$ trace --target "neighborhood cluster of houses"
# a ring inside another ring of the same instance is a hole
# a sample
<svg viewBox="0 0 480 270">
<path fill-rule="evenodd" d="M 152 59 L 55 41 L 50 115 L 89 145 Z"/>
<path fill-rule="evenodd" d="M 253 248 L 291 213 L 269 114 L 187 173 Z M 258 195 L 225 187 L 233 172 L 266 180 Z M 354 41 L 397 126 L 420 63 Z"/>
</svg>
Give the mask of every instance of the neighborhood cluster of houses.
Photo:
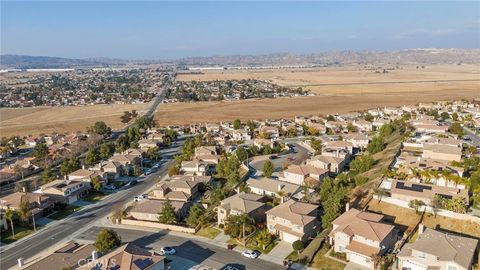
<svg viewBox="0 0 480 270">
<path fill-rule="evenodd" d="M 164 103 L 205 101 L 220 100 L 234 100 L 256 98 L 272 98 L 292 96 L 302 96 L 309 95 L 309 93 L 301 88 L 292 88 L 280 86 L 264 80 L 248 79 L 250 80 L 206 81 L 176 81 L 168 90 Z"/>
<path fill-rule="evenodd" d="M 476 103 L 454 102 L 375 109 L 360 113 L 353 113 L 324 117 L 307 117 L 299 116 L 294 119 L 251 121 L 252 125 L 244 123 L 240 125 L 228 122 L 191 125 L 187 127 L 168 127 L 181 133 L 208 134 L 209 146 L 199 146 L 195 148 L 192 159 L 180 162 L 180 173 L 159 180 L 146 198 L 141 198 L 128 208 L 128 216 L 136 220 L 158 222 L 160 214 L 167 201 L 173 206 L 178 220 L 184 219 L 193 203 L 200 203 L 203 191 L 201 187 L 216 181 L 214 177 L 222 153 L 234 153 L 241 147 L 274 147 L 285 144 L 284 137 L 297 137 L 299 145 L 310 150 L 311 155 L 302 157 L 293 164 L 289 164 L 273 177 L 266 177 L 250 171 L 249 160 L 241 165 L 249 171 L 245 180 L 246 188 L 242 191 L 238 188 L 219 203 L 215 210 L 218 228 L 222 228 L 229 216 L 244 214 L 261 224 L 281 241 L 292 243 L 299 241 L 306 242 L 320 233 L 322 211 L 318 204 L 301 199 L 306 195 L 315 196 L 314 187 L 318 187 L 327 176 L 333 177 L 348 170 L 350 162 L 357 156 L 362 154 L 381 127 L 409 114 L 409 124 L 413 130 L 405 140 L 390 167 L 393 173 L 383 179 L 381 187 L 388 191 L 388 196 L 401 201 L 421 200 L 428 206 L 436 195 L 448 199 L 460 198 L 468 206 L 471 191 L 463 180 L 464 168 L 455 164 L 466 157 L 464 138 L 448 131 L 450 124 L 425 112 L 435 110 L 438 114 L 447 113 L 451 119 L 454 113 L 461 119 L 470 118 L 469 123 L 474 128 L 480 127 L 480 107 Z M 398 269 L 430 269 L 471 270 L 478 255 L 478 240 L 457 234 L 449 233 L 419 225 L 416 239 L 404 245 L 398 245 L 403 237 L 401 230 L 382 214 L 351 208 L 347 202 L 345 212 L 334 220 L 327 241 L 336 253 L 343 253 L 349 262 L 370 269 L 376 269 L 375 257 L 395 252 L 397 260 L 395 264 Z M 40 212 L 49 207 L 52 200 L 71 203 L 87 192 L 91 178 L 98 176 L 106 182 L 117 180 L 126 170 L 142 161 L 142 151 L 158 144 L 161 139 L 152 133 L 139 142 L 139 149 L 129 149 L 88 169 L 81 169 L 69 174 L 67 178 L 49 183 L 33 193 L 17 192 L 1 199 L 2 206 L 17 207 L 24 196 L 34 205 L 31 212 Z M 107 259 L 114 256 L 145 256 L 153 266 L 164 259 L 153 253 L 148 255 L 142 249 L 129 244 L 118 249 L 111 254 L 105 255 Z M 74 257 L 77 250 L 87 250 L 85 257 L 94 250 L 90 246 L 71 246 L 68 257 Z M 315 149 L 313 140 L 303 135 L 321 138 L 321 149 Z M 274 204 L 266 203 L 272 197 L 279 202 Z"/>
<path fill-rule="evenodd" d="M 86 70 L 72 70 L 65 72 L 25 74 L 26 73 L 18 73 L 14 76 L 7 77 L 0 82 L 4 86 L 0 92 L 0 101 L 4 107 L 61 106 L 69 105 L 106 104 L 113 104 L 144 103 L 150 101 L 161 86 L 166 73 L 161 70 L 152 69 L 104 70 L 84 69 Z"/>
</svg>

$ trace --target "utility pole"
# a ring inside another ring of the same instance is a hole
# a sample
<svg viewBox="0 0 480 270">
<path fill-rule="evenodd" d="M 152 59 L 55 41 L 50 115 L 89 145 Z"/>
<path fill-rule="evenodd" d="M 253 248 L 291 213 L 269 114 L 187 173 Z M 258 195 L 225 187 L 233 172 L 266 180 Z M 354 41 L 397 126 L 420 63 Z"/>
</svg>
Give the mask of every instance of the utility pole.
<svg viewBox="0 0 480 270">
<path fill-rule="evenodd" d="M 34 229 L 35 233 L 36 231 L 36 225 L 35 220 L 35 216 L 33 213 L 32 216 Z"/>
</svg>

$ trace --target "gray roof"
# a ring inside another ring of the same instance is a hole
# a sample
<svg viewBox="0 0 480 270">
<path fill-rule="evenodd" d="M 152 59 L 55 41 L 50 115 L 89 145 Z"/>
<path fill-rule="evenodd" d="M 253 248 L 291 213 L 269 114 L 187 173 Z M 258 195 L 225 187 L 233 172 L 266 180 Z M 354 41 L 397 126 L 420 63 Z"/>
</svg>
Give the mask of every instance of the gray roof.
<svg viewBox="0 0 480 270">
<path fill-rule="evenodd" d="M 439 261 L 454 262 L 463 267 L 468 268 L 472 262 L 476 248 L 478 244 L 478 240 L 453 234 L 445 233 L 432 229 L 426 228 L 423 233 L 419 234 L 418 238 L 414 243 L 404 246 L 398 256 L 411 256 L 413 250 L 423 252 L 437 257 Z"/>
</svg>

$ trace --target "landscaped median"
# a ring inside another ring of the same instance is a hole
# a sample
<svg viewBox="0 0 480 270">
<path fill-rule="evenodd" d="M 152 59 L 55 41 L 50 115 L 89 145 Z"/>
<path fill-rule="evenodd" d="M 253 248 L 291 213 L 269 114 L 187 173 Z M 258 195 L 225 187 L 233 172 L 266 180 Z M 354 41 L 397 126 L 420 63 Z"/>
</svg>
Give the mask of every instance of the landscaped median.
<svg viewBox="0 0 480 270">
<path fill-rule="evenodd" d="M 185 233 L 194 234 L 196 233 L 196 229 L 182 226 L 165 224 L 156 222 L 147 221 L 143 221 L 131 219 L 122 219 L 121 222 L 122 225 L 138 226 L 143 227 L 155 228 L 159 229 L 168 230 Z"/>
</svg>

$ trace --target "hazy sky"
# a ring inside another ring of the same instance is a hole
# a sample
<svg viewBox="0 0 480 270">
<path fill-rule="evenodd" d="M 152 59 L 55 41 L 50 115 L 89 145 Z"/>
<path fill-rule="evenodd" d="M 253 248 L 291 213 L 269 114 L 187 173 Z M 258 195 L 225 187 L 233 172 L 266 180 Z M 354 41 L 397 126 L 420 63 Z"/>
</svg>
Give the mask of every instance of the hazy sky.
<svg viewBox="0 0 480 270">
<path fill-rule="evenodd" d="M 73 58 L 104 57 L 135 59 L 163 59 L 196 56 L 243 54 L 259 54 L 280 52 L 305 53 L 335 50 L 384 50 L 432 47 L 480 48 L 480 2 L 300 2 L 118 2 L 6 2 L 1 0 L 1 53 L 69 57 Z"/>
</svg>

